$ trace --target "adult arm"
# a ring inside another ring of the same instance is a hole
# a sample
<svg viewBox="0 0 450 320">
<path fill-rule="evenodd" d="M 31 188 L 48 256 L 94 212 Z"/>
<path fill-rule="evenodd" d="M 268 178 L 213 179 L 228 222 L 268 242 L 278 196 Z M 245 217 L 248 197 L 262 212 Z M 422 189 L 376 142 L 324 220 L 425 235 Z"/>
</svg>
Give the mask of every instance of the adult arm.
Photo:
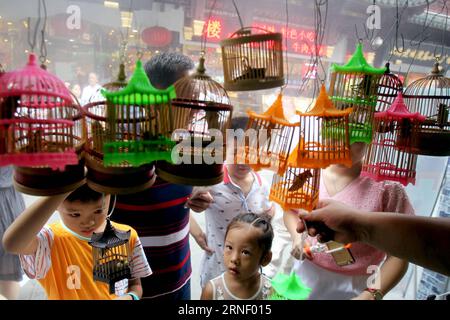
<svg viewBox="0 0 450 320">
<path fill-rule="evenodd" d="M 211 254 L 215 251 L 209 247 L 208 246 L 207 239 L 206 235 L 198 224 L 195 218 L 191 212 L 190 217 L 190 234 L 193 236 L 197 243 L 206 253 Z"/>
<path fill-rule="evenodd" d="M 319 208 L 311 213 L 299 213 L 299 217 L 307 221 L 323 223 L 329 230 L 334 240 L 343 243 L 358 241 L 367 243 L 397 257 L 436 271 L 443 274 L 450 275 L 450 231 L 450 219 L 442 218 L 431 218 L 401 215 L 396 213 L 387 213 L 383 212 L 368 214 L 332 200 L 320 201 Z M 326 232 L 321 232 L 318 236 L 319 241 L 326 240 L 327 236 Z M 298 225 L 297 232 L 303 232 L 305 228 L 301 220 Z M 308 231 L 312 237 L 318 234 L 315 228 L 309 228 Z"/>
<path fill-rule="evenodd" d="M 379 290 L 383 296 L 387 294 L 393 287 L 398 284 L 403 277 L 406 272 L 408 268 L 408 262 L 393 256 L 388 256 L 385 261 L 382 265 L 380 269 L 378 274 L 373 274 L 377 277 L 374 280 L 379 283 L 375 284 L 374 288 Z M 359 300 L 374 300 L 373 294 L 366 290 L 364 290 L 354 299 Z"/>
<path fill-rule="evenodd" d="M 202 212 L 206 210 L 210 205 L 213 201 L 213 198 L 207 189 L 203 188 L 194 188 L 194 190 L 186 203 L 186 206 L 196 212 Z"/>
<path fill-rule="evenodd" d="M 298 260 L 300 260 L 302 256 L 303 246 L 302 239 L 302 235 L 297 232 L 297 225 L 299 220 L 297 211 L 290 210 L 283 213 L 283 217 L 284 223 L 291 237 L 292 243 L 291 251 L 291 255 Z"/>
<path fill-rule="evenodd" d="M 201 295 L 200 300 L 213 300 L 213 289 L 212 285 L 209 281 L 205 286 L 202 291 Z"/>
</svg>

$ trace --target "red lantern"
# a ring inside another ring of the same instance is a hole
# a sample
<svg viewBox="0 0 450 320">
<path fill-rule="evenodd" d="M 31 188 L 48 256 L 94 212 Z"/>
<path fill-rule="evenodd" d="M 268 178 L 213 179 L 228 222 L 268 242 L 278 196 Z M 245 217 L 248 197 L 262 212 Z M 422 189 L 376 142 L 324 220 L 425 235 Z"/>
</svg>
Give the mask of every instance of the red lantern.
<svg viewBox="0 0 450 320">
<path fill-rule="evenodd" d="M 172 40 L 172 35 L 171 31 L 166 28 L 157 26 L 156 26 L 144 29 L 141 36 L 142 36 L 142 40 L 147 44 L 153 47 L 160 47 L 158 48 L 166 47 L 171 44 Z"/>
</svg>

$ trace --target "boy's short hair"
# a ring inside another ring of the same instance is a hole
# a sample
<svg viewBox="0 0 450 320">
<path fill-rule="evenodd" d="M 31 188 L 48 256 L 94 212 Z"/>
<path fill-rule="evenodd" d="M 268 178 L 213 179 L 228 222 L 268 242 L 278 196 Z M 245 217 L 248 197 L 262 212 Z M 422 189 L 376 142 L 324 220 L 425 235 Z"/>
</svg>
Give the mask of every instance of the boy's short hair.
<svg viewBox="0 0 450 320">
<path fill-rule="evenodd" d="M 194 68 L 194 64 L 192 60 L 187 56 L 183 54 L 175 52 L 164 52 L 156 55 L 151 58 L 145 65 L 145 71 L 152 85 L 162 88 L 166 88 L 173 84 L 181 77 L 183 73 L 187 72 Z"/>
<path fill-rule="evenodd" d="M 80 187 L 71 193 L 65 200 L 71 202 L 79 201 L 82 202 L 91 202 L 96 201 L 103 197 L 103 194 L 95 191 L 90 188 L 87 184 L 85 184 Z"/>
</svg>

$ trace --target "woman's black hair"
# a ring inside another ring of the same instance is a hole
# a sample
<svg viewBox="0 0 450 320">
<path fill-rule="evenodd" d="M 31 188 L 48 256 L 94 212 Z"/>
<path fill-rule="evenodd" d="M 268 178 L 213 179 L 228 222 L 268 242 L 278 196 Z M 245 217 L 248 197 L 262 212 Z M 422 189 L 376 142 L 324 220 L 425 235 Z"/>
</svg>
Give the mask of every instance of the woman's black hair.
<svg viewBox="0 0 450 320">
<path fill-rule="evenodd" d="M 271 250 L 272 243 L 274 236 L 273 228 L 271 222 L 271 217 L 266 214 L 244 213 L 240 214 L 233 218 L 228 226 L 225 235 L 225 239 L 230 229 L 231 229 L 240 223 L 245 223 L 250 225 L 261 230 L 262 232 L 261 236 L 257 240 L 258 246 L 262 248 L 262 258 Z"/>
</svg>

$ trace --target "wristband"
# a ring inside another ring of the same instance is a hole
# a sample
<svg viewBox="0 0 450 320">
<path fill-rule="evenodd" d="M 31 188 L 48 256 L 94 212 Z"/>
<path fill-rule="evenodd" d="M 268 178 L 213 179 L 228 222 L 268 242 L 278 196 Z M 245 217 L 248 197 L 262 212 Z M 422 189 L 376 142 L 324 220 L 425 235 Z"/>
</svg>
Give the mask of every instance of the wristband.
<svg viewBox="0 0 450 320">
<path fill-rule="evenodd" d="M 132 300 L 140 300 L 138 296 L 134 293 L 133 292 L 129 292 L 125 294 L 132 296 L 130 297 L 132 297 Z"/>
</svg>

